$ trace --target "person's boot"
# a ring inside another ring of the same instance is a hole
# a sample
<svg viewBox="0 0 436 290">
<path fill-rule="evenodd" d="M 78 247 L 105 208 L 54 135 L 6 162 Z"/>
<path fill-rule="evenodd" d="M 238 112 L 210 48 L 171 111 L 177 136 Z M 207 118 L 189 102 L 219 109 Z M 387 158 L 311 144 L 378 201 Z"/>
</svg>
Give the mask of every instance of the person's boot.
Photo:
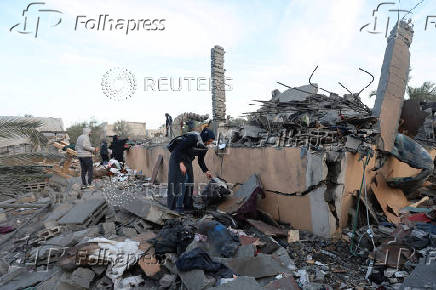
<svg viewBox="0 0 436 290">
<path fill-rule="evenodd" d="M 81 188 L 81 190 L 83 190 L 87 189 L 87 185 L 82 185 Z"/>
</svg>

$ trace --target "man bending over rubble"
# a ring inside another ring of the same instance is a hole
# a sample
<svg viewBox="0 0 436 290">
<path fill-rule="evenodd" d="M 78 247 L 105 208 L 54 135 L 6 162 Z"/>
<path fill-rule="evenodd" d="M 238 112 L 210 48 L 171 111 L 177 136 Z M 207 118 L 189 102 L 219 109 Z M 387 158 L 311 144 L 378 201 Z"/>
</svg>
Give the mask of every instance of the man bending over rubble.
<svg viewBox="0 0 436 290">
<path fill-rule="evenodd" d="M 83 128 L 83 134 L 78 137 L 76 144 L 76 149 L 78 158 L 79 158 L 81 169 L 82 186 L 81 189 L 85 189 L 91 187 L 92 180 L 93 176 L 93 167 L 92 152 L 98 152 L 98 148 L 92 147 L 90 141 L 89 136 L 91 132 L 91 128 Z M 86 176 L 88 173 L 88 182 L 86 182 Z"/>
<path fill-rule="evenodd" d="M 168 183 L 167 204 L 168 208 L 172 210 L 176 209 L 179 213 L 183 213 L 184 210 L 193 210 L 193 198 L 192 198 L 194 178 L 193 173 L 192 161 L 198 156 L 198 164 L 209 180 L 212 176 L 204 161 L 204 158 L 207 152 L 207 145 L 211 144 L 215 139 L 215 135 L 209 128 L 204 128 L 200 133 L 193 131 L 177 137 L 170 141 L 168 148 L 170 150 L 171 154 L 169 162 Z"/>
</svg>

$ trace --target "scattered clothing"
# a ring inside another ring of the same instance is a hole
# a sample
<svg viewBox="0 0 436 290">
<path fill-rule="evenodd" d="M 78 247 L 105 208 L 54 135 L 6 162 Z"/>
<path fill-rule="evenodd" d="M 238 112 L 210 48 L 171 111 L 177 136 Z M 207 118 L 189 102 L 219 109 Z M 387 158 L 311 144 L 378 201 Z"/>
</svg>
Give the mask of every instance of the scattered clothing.
<svg viewBox="0 0 436 290">
<path fill-rule="evenodd" d="M 233 235 L 232 233 L 228 231 L 226 227 L 220 223 L 215 221 L 202 221 L 199 226 L 199 233 L 203 235 L 207 235 L 209 243 L 212 247 L 215 252 L 221 256 L 226 258 L 233 257 L 237 250 L 240 245 L 239 238 L 237 235 Z"/>
<path fill-rule="evenodd" d="M 150 243 L 154 245 L 156 255 L 162 255 L 166 253 L 175 253 L 180 254 L 185 251 L 187 246 L 191 243 L 194 238 L 194 231 L 190 228 L 185 226 L 180 222 L 173 220 L 169 220 L 162 229 L 156 237 L 150 240 Z"/>
<path fill-rule="evenodd" d="M 15 230 L 15 228 L 11 226 L 0 226 L 0 234 L 6 234 Z"/>
<path fill-rule="evenodd" d="M 176 266 L 179 271 L 204 270 L 208 274 L 217 278 L 232 278 L 234 273 L 225 265 L 214 261 L 210 258 L 209 254 L 201 248 L 197 247 L 190 251 L 182 254 L 176 262 Z"/>
</svg>

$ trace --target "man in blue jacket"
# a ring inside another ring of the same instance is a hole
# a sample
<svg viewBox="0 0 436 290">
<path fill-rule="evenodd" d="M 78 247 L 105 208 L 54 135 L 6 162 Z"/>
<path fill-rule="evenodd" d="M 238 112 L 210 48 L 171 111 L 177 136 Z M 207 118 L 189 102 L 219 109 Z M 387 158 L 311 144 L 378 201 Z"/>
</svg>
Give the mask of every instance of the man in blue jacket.
<svg viewBox="0 0 436 290">
<path fill-rule="evenodd" d="M 198 163 L 201 169 L 210 180 L 212 176 L 204 161 L 204 158 L 207 152 L 207 145 L 211 144 L 215 139 L 215 135 L 209 128 L 204 128 L 201 133 L 195 132 L 190 132 L 178 137 L 176 137 L 177 141 L 171 150 L 171 154 L 169 162 L 168 182 L 167 201 L 167 205 L 169 209 L 174 210 L 174 209 L 181 213 L 185 210 L 193 210 L 193 200 L 192 196 L 194 180 L 192 162 L 197 155 L 198 159 Z"/>
</svg>

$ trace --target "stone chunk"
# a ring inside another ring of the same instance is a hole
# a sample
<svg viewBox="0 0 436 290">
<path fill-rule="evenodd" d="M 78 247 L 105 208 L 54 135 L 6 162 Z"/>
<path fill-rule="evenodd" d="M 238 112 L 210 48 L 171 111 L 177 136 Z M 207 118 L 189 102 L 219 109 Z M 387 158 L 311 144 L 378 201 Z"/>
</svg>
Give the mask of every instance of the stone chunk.
<svg viewBox="0 0 436 290">
<path fill-rule="evenodd" d="M 107 223 L 103 223 L 102 225 L 105 237 L 109 237 L 116 234 L 116 232 L 115 223 L 111 222 L 105 222 Z"/>
<path fill-rule="evenodd" d="M 135 229 L 134 228 L 124 227 L 121 229 L 121 233 L 124 237 L 125 236 L 129 238 L 133 238 L 137 236 L 138 235 Z"/>
<path fill-rule="evenodd" d="M 91 270 L 84 268 L 81 267 L 77 269 L 72 273 L 71 278 L 72 283 L 73 283 L 81 287 L 88 288 L 89 288 L 90 284 L 93 280 L 95 276 L 95 273 Z"/>
</svg>

